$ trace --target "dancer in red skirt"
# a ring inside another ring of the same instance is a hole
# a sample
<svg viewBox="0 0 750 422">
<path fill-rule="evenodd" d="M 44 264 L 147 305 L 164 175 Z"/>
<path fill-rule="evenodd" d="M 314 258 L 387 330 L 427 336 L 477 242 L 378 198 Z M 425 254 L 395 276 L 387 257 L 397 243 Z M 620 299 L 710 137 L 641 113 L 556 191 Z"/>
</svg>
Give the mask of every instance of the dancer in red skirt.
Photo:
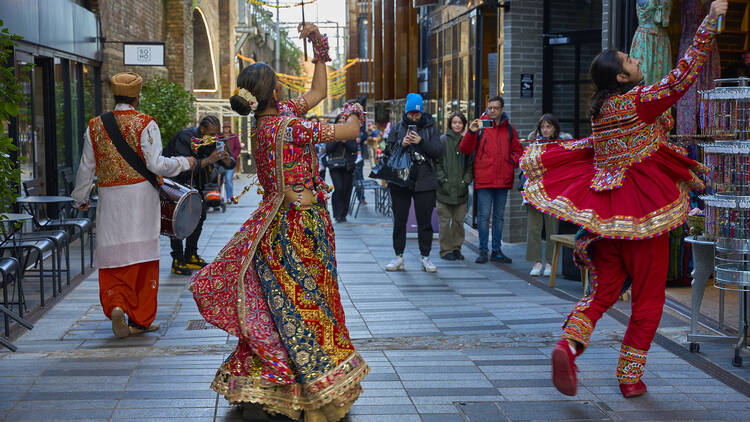
<svg viewBox="0 0 750 422">
<path fill-rule="evenodd" d="M 565 395 L 576 395 L 577 385 L 575 358 L 585 350 L 596 323 L 605 311 L 615 303 L 626 277 L 632 280 L 632 313 L 621 347 L 616 373 L 623 396 L 632 397 L 646 393 L 646 386 L 641 380 L 647 354 L 661 318 L 665 297 L 665 286 L 668 268 L 668 231 L 684 222 L 688 208 L 688 194 L 693 189 L 701 189 L 705 186 L 696 173 L 703 170 L 700 164 L 687 158 L 684 150 L 667 142 L 667 137 L 674 124 L 669 109 L 688 89 L 700 72 L 716 35 L 718 16 L 727 12 L 727 0 L 717 0 L 712 3 L 710 12 L 697 31 L 692 44 L 675 68 L 659 82 L 651 86 L 638 85 L 643 78 L 638 61 L 619 51 L 606 49 L 593 60 L 590 72 L 597 89 L 592 101 L 592 135 L 584 139 L 562 143 L 533 145 L 526 150 L 521 165 L 527 177 L 524 193 L 526 200 L 541 211 L 583 227 L 576 241 L 576 261 L 590 270 L 593 276 L 591 292 L 578 303 L 563 325 L 563 334 L 552 354 L 553 383 Z"/>
</svg>

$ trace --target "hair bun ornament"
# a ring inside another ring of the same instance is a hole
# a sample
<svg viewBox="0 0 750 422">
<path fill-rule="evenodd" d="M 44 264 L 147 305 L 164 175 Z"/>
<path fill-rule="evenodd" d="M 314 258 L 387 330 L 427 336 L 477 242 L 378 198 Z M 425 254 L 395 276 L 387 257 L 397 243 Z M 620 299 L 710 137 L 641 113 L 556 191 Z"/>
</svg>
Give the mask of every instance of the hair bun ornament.
<svg viewBox="0 0 750 422">
<path fill-rule="evenodd" d="M 248 102 L 252 113 L 256 111 L 258 106 L 258 102 L 255 96 L 252 95 L 247 89 L 239 87 L 234 90 L 233 95 L 239 96 Z"/>
</svg>

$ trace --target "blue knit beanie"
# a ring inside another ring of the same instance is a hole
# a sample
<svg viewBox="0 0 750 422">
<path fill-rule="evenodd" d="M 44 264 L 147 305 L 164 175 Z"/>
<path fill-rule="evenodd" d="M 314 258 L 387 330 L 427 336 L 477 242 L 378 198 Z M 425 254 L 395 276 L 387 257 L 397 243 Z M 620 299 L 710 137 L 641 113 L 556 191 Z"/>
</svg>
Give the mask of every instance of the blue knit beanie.
<svg viewBox="0 0 750 422">
<path fill-rule="evenodd" d="M 415 111 L 424 112 L 423 107 L 423 100 L 420 94 L 414 93 L 409 93 L 406 98 L 406 105 L 405 110 L 408 114 L 408 112 Z"/>
</svg>

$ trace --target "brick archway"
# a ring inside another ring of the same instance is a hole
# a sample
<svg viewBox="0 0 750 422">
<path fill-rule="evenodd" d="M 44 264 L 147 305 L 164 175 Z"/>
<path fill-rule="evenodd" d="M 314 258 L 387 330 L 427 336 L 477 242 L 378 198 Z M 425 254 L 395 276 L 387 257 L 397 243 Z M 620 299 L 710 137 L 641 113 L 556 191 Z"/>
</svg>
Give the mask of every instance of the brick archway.
<svg viewBox="0 0 750 422">
<path fill-rule="evenodd" d="M 218 80 L 215 62 L 215 58 L 210 29 L 206 20 L 206 16 L 199 6 L 193 10 L 192 17 L 193 43 L 193 90 L 196 92 L 216 92 L 218 88 Z"/>
</svg>

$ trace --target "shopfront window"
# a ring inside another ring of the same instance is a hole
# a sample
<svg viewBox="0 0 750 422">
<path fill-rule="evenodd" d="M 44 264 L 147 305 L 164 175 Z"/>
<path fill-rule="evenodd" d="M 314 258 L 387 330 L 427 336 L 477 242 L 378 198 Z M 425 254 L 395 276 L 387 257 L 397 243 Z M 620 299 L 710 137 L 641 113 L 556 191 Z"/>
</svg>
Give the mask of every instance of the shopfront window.
<svg viewBox="0 0 750 422">
<path fill-rule="evenodd" d="M 83 106 L 84 126 L 81 131 L 81 137 L 88 121 L 96 115 L 95 94 L 95 67 L 88 65 L 82 65 L 83 81 L 82 87 L 83 95 Z"/>
<path fill-rule="evenodd" d="M 66 108 L 69 107 L 69 91 L 66 85 L 66 80 L 69 76 L 68 69 L 68 61 L 63 59 L 54 58 L 54 96 L 55 106 L 56 158 L 58 169 L 62 166 L 68 165 L 66 146 L 67 117 Z"/>
<path fill-rule="evenodd" d="M 69 146 L 70 150 L 67 155 L 72 159 L 68 165 L 73 168 L 74 173 L 76 171 L 80 162 L 82 126 L 83 115 L 82 114 L 83 103 L 81 79 L 79 74 L 81 63 L 71 61 L 69 66 L 70 88 L 70 113 L 69 122 L 71 129 L 71 138 Z"/>
<path fill-rule="evenodd" d="M 33 114 L 32 99 L 33 62 L 31 56 L 20 53 L 16 53 L 15 71 L 17 80 L 21 82 L 23 93 L 22 101 L 19 105 L 19 112 L 17 116 L 18 129 L 17 136 L 18 155 L 21 161 L 20 165 L 22 181 L 34 179 L 35 148 L 35 137 L 32 118 Z"/>
</svg>

